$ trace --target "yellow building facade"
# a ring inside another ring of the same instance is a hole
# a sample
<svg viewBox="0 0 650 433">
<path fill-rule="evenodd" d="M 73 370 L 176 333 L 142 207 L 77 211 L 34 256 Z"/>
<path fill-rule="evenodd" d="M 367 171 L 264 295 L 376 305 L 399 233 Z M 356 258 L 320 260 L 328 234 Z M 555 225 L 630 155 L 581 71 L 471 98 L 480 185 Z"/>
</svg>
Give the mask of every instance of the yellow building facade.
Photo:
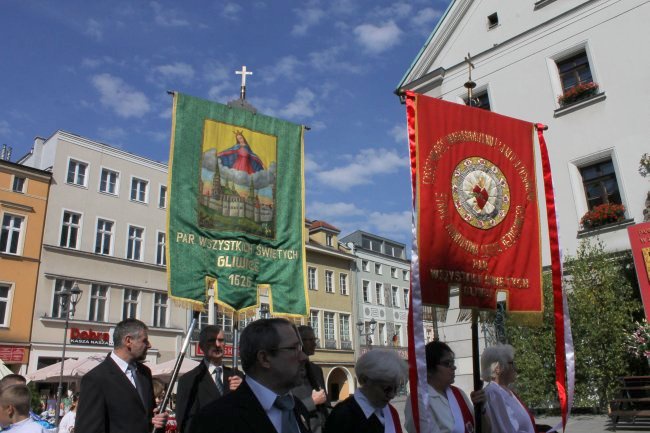
<svg viewBox="0 0 650 433">
<path fill-rule="evenodd" d="M 46 209 L 52 173 L 0 160 L 0 219 L 1 223 L 0 244 L 0 359 L 16 373 L 25 373 L 29 357 L 30 341 L 37 281 L 41 254 Z"/>
</svg>

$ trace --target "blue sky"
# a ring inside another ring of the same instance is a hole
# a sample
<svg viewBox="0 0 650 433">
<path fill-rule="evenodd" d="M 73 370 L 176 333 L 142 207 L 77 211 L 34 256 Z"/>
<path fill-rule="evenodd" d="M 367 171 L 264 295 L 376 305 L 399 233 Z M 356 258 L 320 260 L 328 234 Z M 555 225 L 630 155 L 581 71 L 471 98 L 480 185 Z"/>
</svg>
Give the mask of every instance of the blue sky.
<svg viewBox="0 0 650 433">
<path fill-rule="evenodd" d="M 163 162 L 168 160 L 171 120 L 171 98 L 165 91 L 174 90 L 223 103 L 238 97 L 240 78 L 233 72 L 245 65 L 254 73 L 247 80 L 247 100 L 263 113 L 312 127 L 305 135 L 307 218 L 324 220 L 340 228 L 345 235 L 358 228 L 410 244 L 410 192 L 404 107 L 392 93 L 448 5 L 448 0 L 395 2 L 374 0 L 288 1 L 283 0 L 219 1 L 114 1 L 106 2 L 1 0 L 0 7 L 0 80 L 3 89 L 0 101 L 0 143 L 13 146 L 13 161 L 30 150 L 34 136 L 48 137 L 59 128 Z"/>
</svg>

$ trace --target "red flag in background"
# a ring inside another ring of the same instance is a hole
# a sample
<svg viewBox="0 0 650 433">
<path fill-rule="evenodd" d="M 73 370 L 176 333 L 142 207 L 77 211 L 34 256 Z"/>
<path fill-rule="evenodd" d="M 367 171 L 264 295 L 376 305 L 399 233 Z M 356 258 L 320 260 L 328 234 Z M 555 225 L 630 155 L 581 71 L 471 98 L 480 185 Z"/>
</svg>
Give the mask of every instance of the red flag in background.
<svg viewBox="0 0 650 433">
<path fill-rule="evenodd" d="M 496 306 L 496 293 L 501 290 L 507 294 L 507 312 L 529 315 L 529 319 L 541 318 L 542 308 L 540 233 L 535 173 L 532 124 L 486 111 L 415 94 L 416 102 L 417 184 L 418 245 L 422 303 L 449 306 L 449 285 L 460 286 L 460 307 L 494 310 Z"/>
</svg>

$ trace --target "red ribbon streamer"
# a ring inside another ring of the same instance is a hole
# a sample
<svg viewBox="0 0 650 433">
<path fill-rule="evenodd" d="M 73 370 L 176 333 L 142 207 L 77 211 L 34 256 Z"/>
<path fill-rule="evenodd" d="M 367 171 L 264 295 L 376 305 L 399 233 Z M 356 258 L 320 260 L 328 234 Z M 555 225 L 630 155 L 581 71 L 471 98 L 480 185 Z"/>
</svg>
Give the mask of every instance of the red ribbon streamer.
<svg viewBox="0 0 650 433">
<path fill-rule="evenodd" d="M 542 124 L 536 124 L 540 147 L 544 182 L 551 257 L 552 281 L 555 326 L 556 370 L 556 384 L 558 391 L 562 417 L 562 427 L 566 428 L 567 412 L 566 369 L 565 337 L 563 304 L 561 263 L 555 201 L 550 161 L 543 131 L 546 127 Z"/>
</svg>

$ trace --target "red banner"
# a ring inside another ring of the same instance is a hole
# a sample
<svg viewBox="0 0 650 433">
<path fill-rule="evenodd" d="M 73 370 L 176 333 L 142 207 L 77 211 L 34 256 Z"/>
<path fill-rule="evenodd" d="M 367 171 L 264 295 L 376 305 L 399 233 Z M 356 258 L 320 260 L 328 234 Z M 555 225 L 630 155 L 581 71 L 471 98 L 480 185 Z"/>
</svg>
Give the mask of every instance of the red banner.
<svg viewBox="0 0 650 433">
<path fill-rule="evenodd" d="M 628 227 L 628 232 L 638 280 L 644 308 L 646 320 L 650 321 L 650 230 L 650 222 L 645 222 Z"/>
<path fill-rule="evenodd" d="M 482 110 L 415 94 L 415 130 L 417 150 L 417 181 L 418 247 L 420 259 L 420 279 L 423 303 L 449 307 L 449 285 L 460 286 L 460 308 L 496 309 L 496 292 L 506 292 L 509 313 L 525 313 L 539 317 L 542 309 L 540 234 L 533 146 L 533 124 Z"/>
</svg>

